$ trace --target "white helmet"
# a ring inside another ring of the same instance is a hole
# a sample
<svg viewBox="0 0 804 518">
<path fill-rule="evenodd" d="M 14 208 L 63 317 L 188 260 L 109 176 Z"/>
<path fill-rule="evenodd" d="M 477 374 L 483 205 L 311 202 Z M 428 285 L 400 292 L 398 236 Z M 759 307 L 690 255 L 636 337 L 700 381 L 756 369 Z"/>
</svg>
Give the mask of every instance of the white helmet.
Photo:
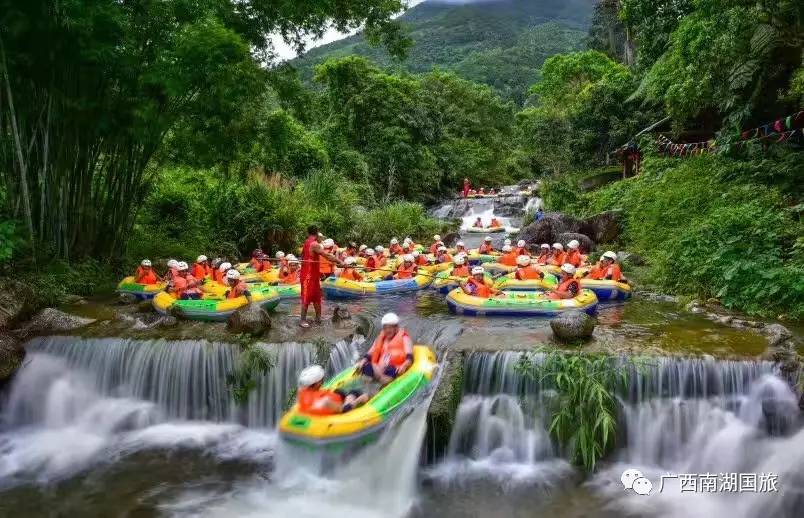
<svg viewBox="0 0 804 518">
<path fill-rule="evenodd" d="M 575 275 L 576 269 L 572 264 L 566 263 L 561 266 L 561 270 L 566 273 L 571 275 Z"/>
<path fill-rule="evenodd" d="M 224 272 L 228 270 L 233 267 L 232 266 L 231 263 L 227 262 L 222 262 L 224 263 L 221 263 L 218 269 L 220 270 L 218 271 Z"/>
<path fill-rule="evenodd" d="M 441 240 L 441 236 L 437 234 L 433 236 L 433 240 L 437 242 Z"/>
<path fill-rule="evenodd" d="M 456 247 L 465 247 L 465 245 L 463 241 L 459 241 L 456 243 Z"/>
<path fill-rule="evenodd" d="M 289 264 L 299 264 L 299 260 L 296 256 L 292 254 L 288 254 L 286 257 L 288 261 Z"/>
<path fill-rule="evenodd" d="M 519 240 L 517 243 L 517 247 L 522 248 L 523 248 L 526 246 L 526 242 L 523 240 Z"/>
<path fill-rule="evenodd" d="M 608 251 L 603 254 L 603 257 L 608 258 L 614 261 L 618 260 L 617 259 L 617 255 L 615 252 L 611 251 Z"/>
<path fill-rule="evenodd" d="M 344 259 L 344 264 L 348 266 L 354 265 L 356 262 L 356 258 L 352 257 L 348 257 Z"/>
<path fill-rule="evenodd" d="M 420 252 L 418 250 L 414 250 L 411 254 L 414 258 L 416 258 L 420 256 Z"/>
<path fill-rule="evenodd" d="M 393 245 L 398 244 L 399 242 L 397 238 L 393 238 L 390 240 L 390 244 Z"/>
<path fill-rule="evenodd" d="M 323 380 L 325 376 L 325 370 L 319 365 L 312 365 L 302 370 L 298 379 L 298 385 L 301 387 L 308 387 L 317 383 Z"/>
<path fill-rule="evenodd" d="M 178 263 L 178 269 L 181 271 L 187 270 L 189 269 L 189 265 L 186 262 L 182 261 Z"/>
<path fill-rule="evenodd" d="M 548 250 L 550 249 L 550 245 L 546 243 L 544 243 L 540 245 L 541 250 L 542 249 L 546 249 Z"/>
<path fill-rule="evenodd" d="M 240 273 L 235 269 L 230 269 L 230 270 L 226 272 L 226 278 L 232 280 L 236 280 L 240 278 Z"/>
<path fill-rule="evenodd" d="M 412 254 L 405 254 L 403 257 L 403 261 L 406 262 L 413 262 L 414 260 L 414 258 Z"/>
<path fill-rule="evenodd" d="M 438 251 L 440 252 L 443 251 L 447 251 L 447 247 L 442 245 L 438 247 Z"/>
<path fill-rule="evenodd" d="M 483 266 L 476 266 L 471 270 L 472 275 L 484 274 L 485 272 L 485 270 Z"/>
<path fill-rule="evenodd" d="M 178 261 L 174 259 L 170 259 L 167 263 L 168 268 L 178 268 L 179 264 L 179 262 Z"/>
<path fill-rule="evenodd" d="M 409 237 L 405 237 L 403 241 L 404 244 L 409 244 L 413 242 L 411 238 Z"/>
<path fill-rule="evenodd" d="M 520 266 L 526 266 L 530 265 L 531 261 L 530 257 L 526 255 L 521 255 L 517 257 L 517 264 Z"/>
<path fill-rule="evenodd" d="M 323 241 L 322 246 L 326 248 L 331 247 L 333 247 L 335 244 L 333 239 L 329 238 L 328 238 Z"/>
<path fill-rule="evenodd" d="M 153 265 L 149 259 L 143 259 L 141 262 L 141 266 L 145 266 L 149 267 Z"/>
<path fill-rule="evenodd" d="M 286 254 L 282 251 L 277 251 L 275 255 L 276 259 L 278 259 L 280 260 L 286 257 Z"/>
<path fill-rule="evenodd" d="M 363 244 L 361 244 L 359 248 L 360 253 L 368 248 L 367 245 Z"/>
<path fill-rule="evenodd" d="M 564 246 L 560 243 L 557 242 L 553 244 L 553 248 L 557 250 L 563 250 Z"/>
<path fill-rule="evenodd" d="M 389 312 L 384 315 L 381 320 L 381 326 L 390 325 L 398 325 L 400 321 L 398 315 L 392 312 Z"/>
<path fill-rule="evenodd" d="M 484 240 L 484 241 L 489 242 L 493 241 L 491 236 L 486 236 Z"/>
<path fill-rule="evenodd" d="M 382 253 L 384 251 L 384 247 L 380 245 L 378 245 L 375 247 L 375 251 L 378 253 Z"/>
<path fill-rule="evenodd" d="M 375 255 L 375 251 L 373 249 L 369 248 L 367 248 L 365 252 L 367 254 L 365 255 L 371 256 Z"/>
<path fill-rule="evenodd" d="M 502 247 L 503 252 L 511 252 L 512 250 L 512 248 L 510 244 L 507 244 Z"/>
<path fill-rule="evenodd" d="M 453 260 L 454 264 L 460 266 L 465 264 L 466 260 L 465 256 L 461 255 L 457 255 Z"/>
<path fill-rule="evenodd" d="M 580 245 L 579 241 L 572 239 L 567 245 L 569 249 L 578 249 Z"/>
<path fill-rule="evenodd" d="M 512 243 L 511 239 L 508 239 L 508 238 L 504 240 L 504 245 L 511 245 Z"/>
<path fill-rule="evenodd" d="M 198 263 L 203 262 L 208 260 L 207 256 L 203 255 L 199 255 L 197 258 L 197 261 Z"/>
</svg>

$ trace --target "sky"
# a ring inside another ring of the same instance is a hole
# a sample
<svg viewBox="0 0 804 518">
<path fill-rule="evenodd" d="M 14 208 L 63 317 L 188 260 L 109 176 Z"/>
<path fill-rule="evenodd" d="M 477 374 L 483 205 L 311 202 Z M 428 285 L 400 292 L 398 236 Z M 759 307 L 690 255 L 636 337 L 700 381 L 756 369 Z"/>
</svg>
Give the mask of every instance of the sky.
<svg viewBox="0 0 804 518">
<path fill-rule="evenodd" d="M 308 49 L 336 41 L 353 34 L 359 31 L 359 29 L 348 33 L 343 33 L 331 28 L 326 30 L 322 38 L 314 40 L 312 37 L 306 39 Z M 296 57 L 296 51 L 285 43 L 279 35 L 272 38 L 279 61 L 284 61 Z M 425 0 L 407 0 L 410 8 L 420 3 Z M 450 0 L 455 2 L 456 0 Z M 466 0 L 457 0 L 464 1 Z"/>
</svg>

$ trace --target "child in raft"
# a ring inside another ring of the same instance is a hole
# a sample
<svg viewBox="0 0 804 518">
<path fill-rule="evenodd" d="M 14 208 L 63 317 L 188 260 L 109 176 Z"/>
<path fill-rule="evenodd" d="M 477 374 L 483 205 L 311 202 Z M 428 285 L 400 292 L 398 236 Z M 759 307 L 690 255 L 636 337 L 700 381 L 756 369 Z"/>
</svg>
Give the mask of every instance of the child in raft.
<svg viewBox="0 0 804 518">
<path fill-rule="evenodd" d="M 287 266 L 284 270 L 280 270 L 279 279 L 280 277 L 280 283 L 285 285 L 298 284 L 300 281 L 300 268 L 299 270 L 300 262 L 292 253 L 287 256 Z"/>
<path fill-rule="evenodd" d="M 149 285 L 156 284 L 161 280 L 153 269 L 151 261 L 148 259 L 143 259 L 140 264 L 135 273 L 135 282 L 139 284 Z"/>
<path fill-rule="evenodd" d="M 359 282 L 363 280 L 363 276 L 355 269 L 356 262 L 356 258 L 352 257 L 347 257 L 344 261 L 344 267 L 339 271 L 338 277 L 345 280 L 355 281 Z"/>
<path fill-rule="evenodd" d="M 486 236 L 483 243 L 482 243 L 477 251 L 481 254 L 491 254 L 495 252 L 494 248 L 492 244 L 492 239 L 490 236 Z"/>
<path fill-rule="evenodd" d="M 502 292 L 488 285 L 485 280 L 485 269 L 481 266 L 475 266 L 471 271 L 472 276 L 463 283 L 461 287 L 466 294 L 477 297 L 486 298 L 490 298 L 494 296 L 498 296 L 502 294 Z"/>
</svg>

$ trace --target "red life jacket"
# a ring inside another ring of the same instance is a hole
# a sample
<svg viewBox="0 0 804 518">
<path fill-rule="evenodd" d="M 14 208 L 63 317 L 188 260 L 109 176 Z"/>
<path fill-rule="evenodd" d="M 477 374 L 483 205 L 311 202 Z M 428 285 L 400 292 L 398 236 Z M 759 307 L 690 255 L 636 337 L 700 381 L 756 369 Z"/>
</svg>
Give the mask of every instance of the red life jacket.
<svg viewBox="0 0 804 518">
<path fill-rule="evenodd" d="M 538 265 L 546 265 L 549 263 L 550 259 L 550 254 L 548 253 L 543 253 L 538 256 L 536 260 Z"/>
<path fill-rule="evenodd" d="M 378 262 L 376 257 L 374 256 L 369 256 L 366 262 L 366 269 L 370 271 L 375 270 L 378 266 Z"/>
<path fill-rule="evenodd" d="M 416 259 L 416 264 L 420 266 L 423 266 L 428 264 L 428 262 L 427 258 L 423 255 L 419 255 Z"/>
<path fill-rule="evenodd" d="M 529 255 L 529 254 L 526 248 L 522 247 L 523 248 L 518 247 L 515 251 L 517 255 L 517 256 L 526 255 L 526 256 Z"/>
<path fill-rule="evenodd" d="M 578 280 L 574 278 L 569 278 L 566 280 L 562 281 L 556 289 L 555 292 L 564 294 L 571 293 L 571 288 L 574 287 L 574 291 L 576 296 L 580 291 L 580 285 Z M 552 297 L 550 298 L 556 298 L 555 293 L 551 293 L 547 295 Z"/>
<path fill-rule="evenodd" d="M 449 253 L 445 253 L 442 255 L 438 255 L 437 259 L 439 263 L 444 263 L 453 262 L 453 257 Z"/>
<path fill-rule="evenodd" d="M 394 244 L 396 245 L 391 245 L 389 248 L 389 252 L 392 256 L 396 255 L 400 255 L 404 252 L 403 251 L 402 247 L 398 244 Z"/>
<path fill-rule="evenodd" d="M 487 298 L 491 297 L 491 291 L 489 287 L 483 282 L 478 281 L 472 277 L 473 278 L 469 278 L 468 283 L 474 287 L 474 291 L 473 295 L 479 297 L 483 298 Z"/>
<path fill-rule="evenodd" d="M 224 283 L 224 275 L 226 274 L 218 269 L 215 269 L 212 273 L 212 280 L 216 282 L 222 284 Z"/>
<path fill-rule="evenodd" d="M 408 351 L 406 350 L 405 343 L 409 336 L 406 330 L 400 328 L 398 332 L 391 338 L 386 340 L 384 332 L 381 332 L 368 352 L 373 364 L 389 365 L 394 367 L 398 367 L 404 364 L 407 359 Z"/>
<path fill-rule="evenodd" d="M 191 272 L 192 276 L 198 279 L 202 279 L 208 275 L 209 275 L 209 268 L 206 264 L 194 263 Z"/>
<path fill-rule="evenodd" d="M 298 395 L 298 407 L 300 412 L 313 415 L 330 415 L 337 413 L 323 405 L 318 404 L 323 400 L 329 400 L 336 404 L 341 405 L 344 399 L 337 393 L 333 391 L 320 389 L 316 390 L 308 387 L 304 387 L 299 390 Z"/>
<path fill-rule="evenodd" d="M 408 268 L 404 262 L 398 267 L 395 275 L 396 279 L 410 279 L 415 275 L 417 268 L 415 264 L 411 264 Z"/>
</svg>

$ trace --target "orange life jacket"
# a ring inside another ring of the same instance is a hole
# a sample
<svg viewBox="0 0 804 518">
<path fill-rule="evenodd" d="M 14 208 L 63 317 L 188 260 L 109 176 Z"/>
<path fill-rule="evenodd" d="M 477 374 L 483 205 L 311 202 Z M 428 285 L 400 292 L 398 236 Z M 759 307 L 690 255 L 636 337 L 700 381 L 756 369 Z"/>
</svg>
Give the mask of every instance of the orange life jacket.
<svg viewBox="0 0 804 518">
<path fill-rule="evenodd" d="M 406 349 L 405 344 L 406 339 L 410 339 L 406 330 L 400 328 L 398 332 L 390 339 L 386 340 L 384 332 L 381 332 L 368 352 L 373 364 L 389 365 L 394 367 L 398 367 L 405 363 L 409 353 Z"/>
<path fill-rule="evenodd" d="M 543 278 L 543 274 L 539 270 L 529 266 L 528 267 L 520 268 L 516 271 L 515 275 L 518 280 L 535 280 Z"/>
<path fill-rule="evenodd" d="M 529 253 L 525 247 L 519 248 L 519 247 L 515 249 L 517 256 L 525 255 L 529 255 Z"/>
<path fill-rule="evenodd" d="M 135 275 L 135 282 L 142 284 L 155 284 L 159 281 L 154 271 L 150 267 L 147 271 L 141 266 L 137 268 Z"/>
<path fill-rule="evenodd" d="M 362 275 L 357 272 L 354 268 L 344 268 L 340 273 L 339 277 L 346 280 L 357 281 L 363 281 Z"/>
<path fill-rule="evenodd" d="M 249 264 L 252 268 L 257 269 L 259 265 L 260 261 L 257 257 L 252 257 L 249 262 Z"/>
<path fill-rule="evenodd" d="M 287 269 L 281 277 L 281 279 L 283 284 L 296 284 L 300 282 L 299 273 L 298 269 L 294 271 L 288 270 Z"/>
<path fill-rule="evenodd" d="M 257 272 L 266 272 L 270 271 L 273 267 L 271 263 L 268 259 L 264 259 L 266 260 L 260 260 L 255 268 Z"/>
<path fill-rule="evenodd" d="M 547 297 L 554 298 L 558 298 L 555 293 L 560 293 L 564 294 L 571 293 L 571 289 L 573 286 L 576 296 L 580 289 L 580 285 L 578 280 L 574 278 L 568 278 L 560 283 L 554 292 L 549 293 Z"/>
<path fill-rule="evenodd" d="M 470 271 L 469 266 L 465 265 L 460 265 L 462 266 L 455 266 L 452 271 L 451 275 L 453 276 L 462 277 L 467 277 L 470 275 Z"/>
<path fill-rule="evenodd" d="M 419 255 L 416 259 L 416 264 L 420 266 L 423 266 L 428 264 L 428 258 L 423 255 Z"/>
<path fill-rule="evenodd" d="M 561 266 L 566 263 L 566 253 L 562 251 L 554 254 L 551 259 L 551 264 L 557 266 Z"/>
<path fill-rule="evenodd" d="M 566 258 L 566 262 L 573 265 L 577 268 L 582 264 L 582 259 L 580 251 L 576 249 L 577 250 L 571 250 L 567 253 Z"/>
<path fill-rule="evenodd" d="M 548 253 L 543 253 L 538 256 L 536 260 L 538 265 L 546 265 L 549 263 L 550 259 L 550 254 Z"/>
<path fill-rule="evenodd" d="M 371 271 L 372 271 L 377 268 L 377 258 L 374 256 L 369 256 L 366 262 L 366 270 Z"/>
<path fill-rule="evenodd" d="M 222 284 L 224 283 L 224 279 L 225 273 L 219 270 L 220 269 L 215 269 L 212 273 L 212 277 L 213 281 Z"/>
<path fill-rule="evenodd" d="M 494 249 L 492 245 L 483 243 L 479 248 L 478 252 L 481 254 L 489 254 L 494 252 Z"/>
<path fill-rule="evenodd" d="M 499 263 L 508 266 L 517 266 L 517 258 L 518 256 L 515 251 L 513 251 L 503 255 L 498 259 Z"/>
<path fill-rule="evenodd" d="M 441 263 L 453 262 L 453 258 L 451 254 L 447 253 L 442 254 L 444 255 L 439 255 L 437 258 L 438 262 Z"/>
<path fill-rule="evenodd" d="M 497 219 L 496 218 L 492 218 L 490 222 L 490 228 L 493 228 L 501 226 L 501 225 Z"/>
<path fill-rule="evenodd" d="M 328 407 L 316 404 L 323 400 L 329 400 L 336 404 L 343 404 L 343 398 L 336 392 L 329 390 L 314 389 L 307 387 L 299 389 L 298 396 L 298 406 L 300 412 L 313 415 L 331 415 L 336 413 Z"/>
<path fill-rule="evenodd" d="M 379 255 L 381 256 L 376 256 L 375 259 L 376 268 L 382 268 L 386 266 L 387 264 L 387 258 L 383 255 Z"/>
<path fill-rule="evenodd" d="M 430 247 L 430 253 L 434 255 L 437 254 L 438 249 L 440 245 L 437 243 L 433 243 Z"/>
<path fill-rule="evenodd" d="M 402 247 L 398 244 L 394 244 L 396 245 L 392 245 L 389 247 L 389 251 L 390 255 L 400 255 L 404 252 L 403 251 Z"/>
<path fill-rule="evenodd" d="M 232 299 L 237 298 L 243 296 L 246 291 L 248 291 L 248 285 L 242 281 L 238 281 L 235 285 L 230 287 L 226 295 L 228 299 Z"/>
<path fill-rule="evenodd" d="M 622 274 L 619 265 L 615 264 L 605 267 L 599 263 L 590 271 L 589 278 L 595 280 L 604 280 L 611 277 L 611 280 L 619 282 L 622 278 Z"/>
<path fill-rule="evenodd" d="M 202 279 L 208 275 L 209 275 L 209 268 L 206 264 L 194 263 L 192 267 L 191 272 L 192 276 L 198 279 Z"/>
<path fill-rule="evenodd" d="M 483 298 L 487 298 L 491 297 L 491 291 L 489 287 L 483 282 L 478 281 L 472 277 L 473 278 L 469 278 L 468 283 L 474 287 L 474 291 L 473 295 L 479 297 Z"/>
<path fill-rule="evenodd" d="M 197 288 L 202 282 L 198 279 L 191 275 L 188 275 L 182 279 L 186 281 L 186 287 L 182 293 L 195 294 L 199 294 L 202 292 Z"/>
<path fill-rule="evenodd" d="M 416 264 L 411 264 L 409 267 L 405 266 L 404 261 L 397 269 L 395 276 L 396 279 L 410 279 L 415 275 L 417 268 Z"/>
</svg>

